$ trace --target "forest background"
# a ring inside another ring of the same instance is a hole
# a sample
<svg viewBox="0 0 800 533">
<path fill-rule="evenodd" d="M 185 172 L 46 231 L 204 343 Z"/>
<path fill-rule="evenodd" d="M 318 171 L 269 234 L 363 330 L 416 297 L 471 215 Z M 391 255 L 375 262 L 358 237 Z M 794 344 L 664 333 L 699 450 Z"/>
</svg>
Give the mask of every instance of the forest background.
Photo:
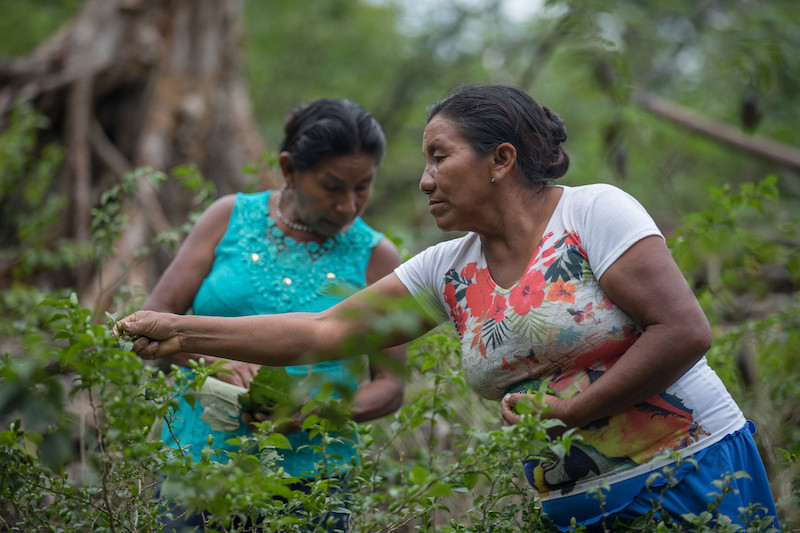
<svg viewBox="0 0 800 533">
<path fill-rule="evenodd" d="M 563 184 L 612 183 L 638 197 L 670 239 L 670 247 L 712 322 L 716 339 L 708 358 L 759 430 L 756 438 L 768 468 L 784 526 L 800 528 L 797 458 L 800 447 L 800 386 L 800 341 L 798 335 L 800 152 L 796 125 L 800 119 L 800 18 L 793 0 L 534 1 L 510 0 L 360 0 L 290 1 L 4 0 L 0 25 L 0 280 L 2 291 L 0 418 L 4 451 L 0 489 L 11 490 L 21 475 L 11 461 L 19 452 L 43 472 L 65 472 L 92 485 L 88 457 L 98 449 L 86 436 L 87 424 L 108 439 L 114 416 L 91 422 L 72 404 L 102 404 L 89 378 L 112 381 L 96 368 L 83 375 L 75 351 L 113 349 L 103 337 L 81 338 L 77 330 L 106 322 L 105 312 L 123 314 L 136 308 L 171 258 L 198 209 L 220 194 L 279 185 L 271 168 L 286 113 L 294 106 L 321 97 L 345 97 L 361 104 L 383 124 L 390 146 L 364 219 L 397 241 L 406 256 L 444 238 L 432 222 L 417 184 L 425 162 L 420 153 L 426 106 L 463 84 L 490 81 L 518 84 L 566 120 L 571 168 Z M 385 528 L 454 528 L 448 516 L 511 523 L 525 513 L 510 505 L 506 515 L 493 516 L 463 460 L 450 457 L 450 477 L 435 478 L 435 460 L 454 445 L 447 435 L 467 433 L 466 428 L 497 429 L 497 412 L 461 388 L 456 351 L 442 338 L 439 346 L 423 343 L 412 353 L 406 409 L 376 425 L 376 440 L 389 439 L 384 457 L 397 458 L 381 482 L 428 488 L 405 494 L 408 514 L 391 527 L 380 521 L 381 501 L 366 513 Z M 137 500 L 145 490 L 96 511 L 113 525 L 111 506 Z M 43 512 L 32 504 L 2 516 L 31 517 Z M 59 492 L 43 482 L 35 485 L 49 502 Z M 105 450 L 104 465 L 120 466 Z M 116 353 L 105 369 L 122 365 Z M 145 397 L 144 389 L 133 384 L 132 395 Z M 448 391 L 434 400 L 423 391 Z M 81 462 L 80 476 L 66 465 Z"/>
</svg>

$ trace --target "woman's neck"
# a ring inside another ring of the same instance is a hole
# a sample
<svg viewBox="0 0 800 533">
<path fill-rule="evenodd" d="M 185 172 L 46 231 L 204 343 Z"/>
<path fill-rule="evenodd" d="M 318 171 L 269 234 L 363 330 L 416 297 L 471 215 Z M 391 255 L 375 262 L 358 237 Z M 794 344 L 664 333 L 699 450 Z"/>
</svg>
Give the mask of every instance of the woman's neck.
<svg viewBox="0 0 800 533">
<path fill-rule="evenodd" d="M 285 217 L 292 216 L 287 213 L 293 213 L 295 208 L 284 198 L 282 206 L 278 206 L 281 199 L 281 191 L 276 191 L 269 195 L 269 216 L 274 220 L 278 227 L 285 236 L 290 237 L 297 242 L 313 242 L 321 244 L 327 241 L 329 237 L 313 232 L 297 230 L 287 225 L 278 214 L 278 210 L 281 209 Z"/>
<path fill-rule="evenodd" d="M 479 232 L 486 262 L 494 282 L 505 288 L 513 285 L 520 279 L 542 238 L 563 191 L 561 187 L 547 186 L 541 189 L 523 193 L 513 192 L 501 200 L 504 207 L 497 210 L 498 214 L 496 226 L 490 231 L 484 233 Z"/>
</svg>

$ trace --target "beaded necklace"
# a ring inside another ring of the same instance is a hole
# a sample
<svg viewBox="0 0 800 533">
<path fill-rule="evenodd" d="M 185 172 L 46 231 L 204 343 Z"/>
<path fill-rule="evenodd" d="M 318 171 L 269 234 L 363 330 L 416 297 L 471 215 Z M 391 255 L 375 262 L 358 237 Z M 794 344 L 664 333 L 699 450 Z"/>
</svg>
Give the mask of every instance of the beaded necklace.
<svg viewBox="0 0 800 533">
<path fill-rule="evenodd" d="M 284 194 L 288 187 L 284 186 L 279 193 L 276 208 L 276 214 L 279 220 L 287 226 L 297 231 L 309 233 L 315 233 L 315 231 L 309 226 L 291 221 L 284 216 L 281 209 L 281 204 L 283 200 Z"/>
</svg>

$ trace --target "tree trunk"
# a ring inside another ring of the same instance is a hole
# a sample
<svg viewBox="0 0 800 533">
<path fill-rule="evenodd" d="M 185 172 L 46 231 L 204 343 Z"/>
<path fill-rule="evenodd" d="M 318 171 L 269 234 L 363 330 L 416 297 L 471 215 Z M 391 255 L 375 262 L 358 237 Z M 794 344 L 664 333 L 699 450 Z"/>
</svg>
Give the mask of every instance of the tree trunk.
<svg viewBox="0 0 800 533">
<path fill-rule="evenodd" d="M 91 207 L 98 204 L 101 193 L 119 180 L 124 172 L 143 165 L 167 172 L 179 165 L 195 165 L 222 195 L 239 190 L 249 181 L 241 172 L 246 163 L 255 163 L 264 149 L 253 118 L 248 89 L 239 60 L 242 31 L 240 26 L 241 0 L 87 0 L 72 21 L 30 55 L 0 64 L 0 130 L 4 127 L 11 109 L 18 99 L 28 100 L 50 120 L 50 129 L 44 137 L 55 139 L 66 149 L 61 188 L 70 200 L 58 235 L 88 243 Z M 100 309 L 108 307 L 112 287 L 100 287 L 98 272 L 102 270 L 104 279 L 149 289 L 168 258 L 148 262 L 136 261 L 133 254 L 157 232 L 185 221 L 191 206 L 191 193 L 169 181 L 157 191 L 143 182 L 134 203 L 126 207 L 132 224 L 120 240 L 116 258 L 98 270 L 84 264 L 72 280 L 84 302 L 96 303 Z M 268 185 L 275 180 L 265 171 L 260 178 Z"/>
</svg>

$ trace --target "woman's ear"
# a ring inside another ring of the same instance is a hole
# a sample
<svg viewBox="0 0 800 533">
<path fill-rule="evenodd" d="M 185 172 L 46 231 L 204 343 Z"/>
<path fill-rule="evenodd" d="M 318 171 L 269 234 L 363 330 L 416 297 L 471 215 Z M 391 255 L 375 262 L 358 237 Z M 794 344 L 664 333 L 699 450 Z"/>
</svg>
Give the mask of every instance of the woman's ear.
<svg viewBox="0 0 800 533">
<path fill-rule="evenodd" d="M 287 185 L 291 186 L 293 181 L 293 175 L 294 171 L 293 164 L 291 156 L 288 152 L 284 151 L 279 154 L 278 162 L 282 173 Z"/>
<path fill-rule="evenodd" d="M 492 181 L 495 182 L 502 180 L 514 167 L 516 163 L 517 155 L 516 149 L 511 143 L 505 142 L 496 146 L 492 153 Z"/>
</svg>

